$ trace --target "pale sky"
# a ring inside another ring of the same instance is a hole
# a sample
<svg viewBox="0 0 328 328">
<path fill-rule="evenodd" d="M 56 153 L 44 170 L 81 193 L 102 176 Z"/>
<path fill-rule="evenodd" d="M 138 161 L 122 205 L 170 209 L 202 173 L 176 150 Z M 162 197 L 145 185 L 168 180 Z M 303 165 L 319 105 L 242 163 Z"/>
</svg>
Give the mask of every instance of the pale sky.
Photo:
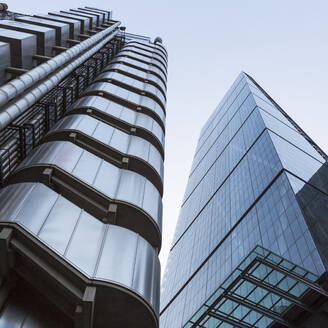
<svg viewBox="0 0 328 328">
<path fill-rule="evenodd" d="M 113 18 L 121 21 L 127 27 L 127 31 L 152 37 L 161 36 L 169 54 L 168 100 L 167 113 L 164 210 L 163 229 L 163 244 L 160 256 L 163 272 L 168 254 L 200 129 L 241 70 L 253 76 L 261 85 L 280 105 L 324 150 L 328 153 L 328 90 L 327 86 L 328 70 L 328 0 L 205 0 L 201 1 L 187 0 L 152 1 L 148 0 L 113 0 L 109 1 L 93 0 L 63 0 L 51 1 L 29 0 L 7 0 L 10 10 L 25 13 L 45 13 L 49 11 L 85 6 L 91 6 L 113 10 Z"/>
</svg>

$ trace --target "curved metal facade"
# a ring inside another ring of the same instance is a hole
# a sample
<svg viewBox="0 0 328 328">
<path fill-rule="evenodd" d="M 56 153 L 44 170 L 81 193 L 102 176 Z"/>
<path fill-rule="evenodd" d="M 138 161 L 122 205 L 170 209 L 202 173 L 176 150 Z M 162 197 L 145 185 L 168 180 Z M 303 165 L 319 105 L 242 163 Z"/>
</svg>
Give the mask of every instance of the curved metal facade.
<svg viewBox="0 0 328 328">
<path fill-rule="evenodd" d="M 35 290 L 56 305 L 70 323 L 74 322 L 74 327 L 158 327 L 159 306 L 160 266 L 158 255 L 161 247 L 162 213 L 166 103 L 167 50 L 161 45 L 149 42 L 129 41 L 114 58 L 90 84 L 60 120 L 56 123 L 5 181 L 6 185 L 0 192 L 0 242 L 6 239 L 7 251 L 0 247 L 0 262 L 10 247 L 16 253 L 14 262 L 6 260 L 6 273 L 14 271 Z M 90 37 L 85 44 L 92 46 L 101 37 L 106 38 L 106 29 L 120 24 L 111 20 L 110 12 L 88 7 L 43 15 L 41 21 L 58 22 L 72 29 L 77 21 L 81 33 L 95 34 L 96 38 Z M 41 66 L 30 72 L 32 78 L 20 89 L 10 90 L 18 83 L 15 79 L 10 85 L 4 85 L 0 102 L 4 103 L 18 96 L 25 97 L 27 87 L 38 89 L 38 81 L 49 88 L 50 84 L 34 74 Z M 19 318 L 9 319 L 6 313 L 0 321 L 9 327 L 20 323 Z M 39 314 L 31 317 L 36 322 L 28 327 L 39 328 L 44 317 Z M 59 60 L 47 62 L 48 74 L 57 68 Z M 24 111 L 26 106 L 32 104 L 34 97 L 28 97 L 27 102 L 21 101 L 19 111 Z M 28 317 L 26 310 L 16 307 L 17 311 Z M 13 111 L 11 102 L 3 113 Z M 3 126 L 13 118 L 8 116 L 3 122 Z M 44 87 L 39 94 L 48 91 Z M 18 305 L 12 300 L 12 308 Z M 60 54 L 62 66 L 65 61 Z M 71 29 L 71 38 L 75 35 Z M 70 64 L 66 70 L 74 67 Z"/>
</svg>

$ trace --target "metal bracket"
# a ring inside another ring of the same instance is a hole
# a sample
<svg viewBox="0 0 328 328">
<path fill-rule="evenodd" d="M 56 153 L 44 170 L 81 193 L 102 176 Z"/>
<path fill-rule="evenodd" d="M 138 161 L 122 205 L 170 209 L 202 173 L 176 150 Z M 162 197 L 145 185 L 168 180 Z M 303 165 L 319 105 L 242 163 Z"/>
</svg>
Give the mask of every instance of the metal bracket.
<svg viewBox="0 0 328 328">
<path fill-rule="evenodd" d="M 13 229 L 9 228 L 3 228 L 0 233 L 0 272 L 1 278 L 7 277 L 9 273 L 10 268 L 12 268 L 14 263 L 14 254 L 12 250 L 10 249 L 9 245 L 13 235 Z"/>
<path fill-rule="evenodd" d="M 84 293 L 82 300 L 82 303 L 77 305 L 75 311 L 75 323 L 74 328 L 93 328 L 94 314 L 95 303 L 96 297 L 96 287 L 87 286 Z"/>
<path fill-rule="evenodd" d="M 77 134 L 78 133 L 72 132 L 69 134 L 69 138 L 74 144 L 76 142 Z"/>
<path fill-rule="evenodd" d="M 74 45 L 81 43 L 82 42 L 77 40 L 71 39 L 67 39 L 67 41 L 66 39 L 67 43 Z"/>
<path fill-rule="evenodd" d="M 51 186 L 51 182 L 53 171 L 53 169 L 51 168 L 46 168 L 42 173 L 42 174 L 46 180 L 46 185 L 47 185 Z"/>
<path fill-rule="evenodd" d="M 117 204 L 112 203 L 109 205 L 108 212 L 108 219 L 109 223 L 116 224 L 116 218 L 118 206 Z"/>
<path fill-rule="evenodd" d="M 11 74 L 17 76 L 24 74 L 27 72 L 28 72 L 28 70 L 15 67 L 7 67 L 5 70 L 6 72 Z"/>
<path fill-rule="evenodd" d="M 127 157 L 123 157 L 122 160 L 122 167 L 125 169 L 127 169 L 129 164 L 129 158 Z"/>
<path fill-rule="evenodd" d="M 33 59 L 37 60 L 39 62 L 45 62 L 51 59 L 52 58 L 48 56 L 38 55 L 33 55 Z"/>
<path fill-rule="evenodd" d="M 83 40 L 85 40 L 91 37 L 90 35 L 84 34 L 79 34 L 78 37 Z"/>
</svg>

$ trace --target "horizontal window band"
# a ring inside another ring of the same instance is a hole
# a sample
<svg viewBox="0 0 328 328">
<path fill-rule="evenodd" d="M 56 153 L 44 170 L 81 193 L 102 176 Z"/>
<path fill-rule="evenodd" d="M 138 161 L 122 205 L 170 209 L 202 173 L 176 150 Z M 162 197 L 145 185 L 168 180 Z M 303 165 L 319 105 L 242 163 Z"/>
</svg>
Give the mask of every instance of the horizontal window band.
<svg viewBox="0 0 328 328">
<path fill-rule="evenodd" d="M 66 113 L 66 115 L 79 114 L 86 114 L 99 120 L 114 127 L 119 129 L 126 133 L 135 135 L 140 137 L 148 141 L 159 151 L 164 161 L 164 147 L 158 138 L 151 132 L 141 127 L 132 125 L 125 122 L 119 119 L 118 118 L 100 110 L 94 107 L 86 106 L 80 106 L 73 109 Z"/>
<path fill-rule="evenodd" d="M 126 107 L 135 111 L 138 111 L 143 113 L 154 119 L 161 127 L 165 132 L 165 127 L 164 123 L 158 114 L 152 110 L 144 106 L 140 106 L 140 105 L 133 102 L 131 102 L 123 98 L 121 98 L 115 95 L 102 90 L 86 90 L 84 94 L 84 95 L 88 95 L 90 96 L 94 95 L 103 97 Z"/>
<path fill-rule="evenodd" d="M 144 72 L 152 74 L 158 77 L 163 83 L 166 87 L 166 81 L 160 73 L 159 75 L 156 71 L 152 70 L 152 67 L 150 66 L 149 65 L 147 69 L 142 67 L 141 67 L 134 63 L 130 63 L 129 61 L 126 61 L 123 59 L 127 57 L 115 57 L 111 62 L 111 64 L 116 64 L 114 63 L 125 65 Z"/>
<path fill-rule="evenodd" d="M 45 185 L 70 201 L 77 206 L 83 209 L 97 219 L 104 223 L 117 225 L 126 228 L 139 234 L 149 242 L 154 247 L 160 249 L 161 245 L 161 232 L 156 222 L 144 211 L 140 208 L 134 205 L 118 199 L 112 199 L 96 189 L 55 165 L 54 164 L 36 164 L 28 165 L 17 170 L 8 178 L 6 185 L 27 182 L 38 182 Z"/>
<path fill-rule="evenodd" d="M 134 44 L 139 44 L 144 46 L 147 47 L 152 48 L 150 49 L 161 51 L 165 56 L 167 59 L 167 52 L 166 50 L 162 45 L 158 44 L 158 46 L 155 46 L 147 44 L 142 42 L 136 41 L 131 41 L 127 43 L 127 45 Z"/>
<path fill-rule="evenodd" d="M 129 154 L 125 154 L 78 130 L 72 129 L 63 129 L 50 132 L 42 139 L 42 143 L 53 141 L 69 141 L 112 164 L 120 168 L 131 170 L 147 178 L 158 190 L 161 196 L 163 196 L 163 183 L 161 177 L 152 165 L 145 160 Z"/>
<path fill-rule="evenodd" d="M 149 46 L 145 44 L 133 41 L 126 43 L 126 46 L 130 46 L 139 47 L 139 48 L 147 50 L 147 51 L 156 53 L 159 55 L 166 61 L 168 60 L 167 53 L 166 54 L 163 50 L 162 52 L 162 48 L 155 47 Z"/>
<path fill-rule="evenodd" d="M 152 57 L 151 53 L 152 54 L 155 54 L 160 57 L 163 61 L 163 62 L 167 67 L 167 60 L 162 53 L 148 49 L 147 48 L 135 45 L 128 44 L 124 46 L 124 50 L 125 48 L 129 48 L 138 49 L 149 53 L 149 56 Z"/>
<path fill-rule="evenodd" d="M 138 55 L 143 56 L 152 60 L 156 60 L 159 63 L 164 66 L 166 74 L 167 74 L 167 63 L 161 59 L 160 59 L 155 56 L 150 55 L 152 54 L 146 54 L 137 49 L 136 49 L 133 47 L 126 46 L 122 48 L 121 51 L 128 51 L 134 53 Z"/>
<path fill-rule="evenodd" d="M 132 59 L 135 61 L 142 63 L 151 67 L 154 67 L 158 69 L 163 75 L 165 82 L 166 84 L 167 78 L 167 72 L 164 70 L 158 65 L 148 61 L 142 60 L 134 56 L 133 57 L 133 53 L 131 54 L 120 52 L 116 55 L 115 59 L 119 60 L 120 58 L 124 57 Z"/>
<path fill-rule="evenodd" d="M 118 64 L 123 67 L 121 67 L 111 66 L 111 63 L 108 67 L 103 70 L 103 73 L 108 72 L 117 72 L 140 81 L 143 82 L 153 85 L 155 87 L 161 92 L 165 99 L 166 99 L 166 89 L 164 89 L 155 81 L 150 77 L 148 76 L 151 75 L 155 75 L 151 73 L 147 73 L 147 77 L 145 78 L 142 77 L 124 70 L 124 66 L 123 65 L 125 64 Z"/>
<path fill-rule="evenodd" d="M 137 88 L 123 82 L 115 78 L 111 78 L 111 77 L 106 78 L 105 76 L 98 76 L 93 82 L 93 83 L 100 82 L 105 82 L 113 84 L 121 87 L 135 93 L 139 94 L 139 95 L 148 97 L 152 99 L 157 102 L 158 105 L 160 105 L 164 113 L 165 114 L 166 114 L 165 103 L 162 102 L 160 98 L 159 98 L 154 94 L 148 91 Z M 145 83 L 147 82 L 142 81 Z"/>
</svg>

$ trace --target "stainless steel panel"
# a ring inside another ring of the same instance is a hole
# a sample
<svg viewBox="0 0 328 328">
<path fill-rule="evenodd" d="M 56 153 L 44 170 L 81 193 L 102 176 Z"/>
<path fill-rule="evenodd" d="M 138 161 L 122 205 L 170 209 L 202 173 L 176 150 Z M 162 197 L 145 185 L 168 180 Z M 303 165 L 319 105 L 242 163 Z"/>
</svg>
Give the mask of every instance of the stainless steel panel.
<svg viewBox="0 0 328 328">
<path fill-rule="evenodd" d="M 6 73 L 6 68 L 10 66 L 11 66 L 10 43 L 1 42 L 0 43 L 0 85 L 1 85 L 7 82 L 10 78 L 10 74 Z"/>
<path fill-rule="evenodd" d="M 92 18 L 94 27 L 99 26 L 103 23 L 103 15 L 99 13 L 92 12 L 85 9 L 75 8 L 74 9 L 70 9 L 70 11 L 75 12 L 79 14 L 85 15 L 91 18 Z"/>
<path fill-rule="evenodd" d="M 124 46 L 124 49 L 130 49 L 135 51 L 140 52 L 147 56 L 154 57 L 161 61 L 166 67 L 167 65 L 167 59 L 165 55 L 162 54 L 164 53 L 157 51 L 158 50 L 148 48 L 139 44 L 127 44 L 128 45 Z"/>
<path fill-rule="evenodd" d="M 87 8 L 78 8 L 76 9 L 81 10 L 91 14 L 95 14 L 99 15 L 99 24 L 103 24 L 104 23 L 109 19 L 108 17 L 108 13 L 102 12 L 100 11 Z"/>
<path fill-rule="evenodd" d="M 77 114 L 78 115 L 71 115 L 67 116 L 62 119 L 51 129 L 50 133 L 55 131 L 59 131 L 64 129 L 68 129 L 77 130 L 82 132 L 87 135 L 92 136 L 94 133 L 100 122 L 97 120 L 91 117 Z M 108 125 L 103 123 L 106 127 L 108 126 L 108 131 L 112 131 L 107 133 L 110 137 L 112 132 L 114 128 Z"/>
<path fill-rule="evenodd" d="M 91 10 L 97 12 L 105 13 L 106 20 L 110 20 L 112 15 L 112 12 L 111 12 L 107 10 L 100 9 L 86 6 L 85 9 Z"/>
<path fill-rule="evenodd" d="M 105 72 L 103 73 L 102 73 L 96 77 L 95 81 L 108 80 L 114 80 L 120 83 L 126 84 L 128 86 L 132 88 L 136 88 L 140 93 L 143 92 L 148 92 L 153 96 L 155 101 L 157 101 L 159 105 L 163 107 L 163 109 L 165 109 L 166 101 L 161 91 L 153 85 L 143 81 L 130 77 L 119 72 Z"/>
<path fill-rule="evenodd" d="M 165 146 L 165 136 L 164 136 L 162 128 L 158 124 L 157 122 L 150 118 L 146 115 L 142 114 L 138 114 L 136 118 L 136 120 L 135 125 L 138 126 L 142 127 L 151 131 L 159 140 L 163 147 Z"/>
<path fill-rule="evenodd" d="M 110 199 L 117 199 L 134 205 L 146 212 L 156 223 L 160 231 L 161 230 L 162 220 L 162 201 L 159 192 L 151 182 L 141 175 L 135 172 L 119 168 L 105 161 L 75 145 L 69 142 L 63 141 L 56 141 L 42 144 L 35 149 L 18 167 L 20 169 L 30 165 L 44 165 L 48 164 L 53 165 L 65 171 L 80 180 L 81 180 L 102 193 Z M 145 194 L 149 195 L 150 201 L 144 197 Z"/>
<path fill-rule="evenodd" d="M 156 67 L 160 69 L 165 75 L 166 77 L 167 71 L 167 70 L 165 66 L 162 63 L 155 59 L 144 56 L 130 50 L 126 50 L 124 49 L 118 54 L 121 56 L 130 56 L 134 59 Z"/>
<path fill-rule="evenodd" d="M 28 183 L 24 184 L 19 184 L 19 188 L 11 186 L 6 187 L 5 189 L 1 189 L 0 192 L 1 197 L 0 200 L 2 205 L 0 208 L 0 218 L 9 222 L 14 221 L 22 207 L 27 197 L 34 187 L 35 186 Z M 6 189 L 6 193 L 1 191 Z"/>
<path fill-rule="evenodd" d="M 163 45 L 159 46 L 160 45 L 151 44 L 144 42 L 132 40 L 134 41 L 128 41 L 127 45 L 140 45 L 144 47 L 148 48 L 153 51 L 157 51 L 161 53 L 167 58 L 167 52 L 164 46 Z"/>
<path fill-rule="evenodd" d="M 147 295 L 147 298 L 151 299 L 151 304 L 153 304 L 156 311 L 159 311 L 160 287 L 159 289 L 160 273 L 160 265 L 159 260 L 155 253 L 156 253 L 153 248 L 149 248 L 146 241 L 140 238 L 138 245 L 136 258 L 135 265 L 135 271 L 133 283 L 133 288 L 139 292 L 143 295 Z M 148 283 L 152 280 L 152 284 Z"/>
<path fill-rule="evenodd" d="M 79 15 L 74 14 L 74 13 L 67 10 L 68 11 L 63 11 L 65 10 L 58 12 L 51 12 L 48 14 L 52 15 L 69 18 L 75 19 L 81 22 L 81 28 L 80 32 L 83 34 L 89 34 L 87 33 L 90 28 L 91 25 L 92 27 L 92 22 L 90 18 L 88 17 L 83 17 Z"/>
<path fill-rule="evenodd" d="M 30 69 L 34 66 L 33 61 L 33 57 L 37 52 L 37 43 L 36 36 L 34 35 L 22 32 L 9 30 L 0 27 L 0 41 L 10 44 L 11 61 L 11 65 L 15 67 L 26 69 Z"/>
<path fill-rule="evenodd" d="M 88 184 L 93 185 L 95 180 L 97 176 L 97 172 L 101 169 L 103 160 L 100 158 L 88 152 L 83 151 L 81 155 L 72 172 L 72 174 Z M 118 168 L 110 166 L 110 169 L 106 173 L 106 183 L 111 185 L 111 188 L 116 189 L 118 183 L 118 179 L 113 179 L 113 184 L 107 182 L 112 179 L 113 172 L 120 173 Z M 107 190 L 103 187 L 103 191 Z M 104 193 L 107 194 L 109 193 Z"/>
<path fill-rule="evenodd" d="M 96 109 L 125 122 L 132 125 L 143 128 L 153 134 L 157 138 L 164 148 L 164 143 L 165 137 L 162 129 L 156 121 L 152 118 L 142 113 L 139 113 L 100 96 L 84 96 L 74 103 L 70 110 L 81 108 L 92 108 Z"/>
<path fill-rule="evenodd" d="M 69 25 L 68 23 L 64 23 L 53 21 L 48 20 L 30 16 L 19 16 L 14 19 L 17 21 L 36 25 L 55 29 L 56 37 L 56 44 L 60 46 L 67 46 L 67 39 L 69 39 Z"/>
<path fill-rule="evenodd" d="M 49 28 L 41 26 L 8 20 L 0 20 L 0 27 L 6 29 L 23 32 L 35 35 L 37 39 L 37 54 L 51 57 L 53 54 L 53 48 L 56 44 L 56 40 L 55 31 L 53 28 Z"/>
<path fill-rule="evenodd" d="M 95 279 L 106 280 L 110 277 L 114 281 L 118 281 L 122 284 L 128 287 L 132 286 L 134 273 L 134 269 L 138 239 L 138 235 L 131 231 L 127 231 L 115 226 L 109 226 L 104 240 L 103 251 L 99 260 L 97 270 L 95 274 Z"/>
<path fill-rule="evenodd" d="M 139 295 L 158 312 L 159 297 L 158 292 L 160 281 L 159 277 L 160 265 L 155 251 L 150 244 L 137 234 L 125 228 L 105 224 L 97 220 L 52 190 L 43 185 L 36 183 L 23 183 L 7 186 L 0 191 L 0 222 L 14 222 L 28 231 L 45 245 L 49 247 L 74 267 L 91 279 L 111 282 L 125 287 Z M 5 205 L 8 198 L 17 206 L 23 209 L 33 204 L 35 212 L 23 211 L 17 212 L 14 206 L 9 207 Z M 40 234 L 34 225 L 31 220 L 32 216 L 42 227 Z M 42 202 L 48 205 L 41 211 L 36 210 Z M 12 312 L 12 315 L 17 317 L 20 313 Z M 43 195 L 42 200 L 39 198 Z"/>
<path fill-rule="evenodd" d="M 103 161 L 101 165 L 102 166 L 98 168 L 97 175 L 94 181 L 94 187 L 110 197 L 111 198 L 118 198 L 117 195 L 117 190 L 120 186 L 119 187 L 119 182 L 121 174 L 120 169 L 113 165 L 104 161 Z"/>
<path fill-rule="evenodd" d="M 38 237 L 51 248 L 55 250 L 59 254 L 63 255 L 69 244 L 70 239 L 75 227 L 81 213 L 81 209 L 73 204 L 69 201 L 62 197 L 58 197 L 55 203 L 49 212 L 47 217 L 38 234 Z M 62 215 L 58 215 L 59 212 Z"/>
<path fill-rule="evenodd" d="M 31 186 L 32 190 L 29 191 L 28 197 L 24 198 L 24 203 L 16 217 L 15 221 L 19 221 L 20 225 L 24 227 L 27 230 L 35 235 L 38 235 L 41 228 L 47 218 L 49 213 L 53 207 L 58 197 L 59 196 L 47 187 L 43 185 L 37 185 L 27 184 Z M 3 218 L 2 214 L 0 218 Z"/>
<path fill-rule="evenodd" d="M 112 146 L 111 141 L 116 130 L 116 129 L 107 124 L 104 123 L 95 119 L 95 120 L 99 122 L 99 123 L 97 127 L 92 135 L 92 137 L 101 142 L 114 148 L 114 144 Z M 115 148 L 116 149 L 121 152 L 126 153 L 126 149 L 122 147 L 118 148 Z M 126 134 L 120 131 L 123 138 L 126 138 Z M 86 122 L 88 121 L 86 120 L 82 120 Z M 82 126 L 78 128 L 82 128 Z"/>
<path fill-rule="evenodd" d="M 139 69 L 135 68 L 132 67 L 127 65 L 115 63 L 111 63 L 103 70 L 106 71 L 111 71 L 111 70 L 115 71 L 119 71 L 126 72 L 126 74 L 130 74 L 141 79 L 145 81 L 150 81 L 154 83 L 161 91 L 164 96 L 165 96 L 166 90 L 166 86 L 160 78 L 150 72 L 148 73 Z"/>
<path fill-rule="evenodd" d="M 79 219 L 76 226 L 65 255 L 68 261 L 72 263 L 88 276 L 93 277 L 99 255 L 101 252 L 101 247 L 105 232 L 107 231 L 107 226 L 102 223 L 96 219 L 86 212 L 82 211 Z"/>
<path fill-rule="evenodd" d="M 79 20 L 62 17 L 44 14 L 36 14 L 38 15 L 34 15 L 34 17 L 40 18 L 52 21 L 65 23 L 69 25 L 69 34 L 71 39 L 79 40 L 78 35 L 79 33 L 80 35 L 81 25 L 80 21 Z"/>
<path fill-rule="evenodd" d="M 88 30 L 94 30 L 97 25 L 97 16 L 89 15 L 86 13 L 81 12 L 77 11 L 73 11 L 71 8 L 70 10 L 66 10 L 65 13 L 67 13 L 73 15 L 77 17 L 86 18 L 88 18 L 88 22 L 89 22 L 88 28 L 86 28 L 86 32 Z M 60 11 L 63 12 L 65 11 Z"/>
<path fill-rule="evenodd" d="M 162 214 L 163 210 L 162 205 L 162 201 L 158 201 L 157 190 L 151 182 L 147 180 L 145 184 L 144 193 L 143 206 L 149 214 L 150 212 L 152 216 L 153 217 L 157 218 L 157 223 L 159 227 L 162 227 Z"/>
<path fill-rule="evenodd" d="M 113 59 L 112 63 L 124 63 L 146 71 L 152 72 L 152 73 L 157 75 L 158 77 L 162 79 L 163 83 L 167 84 L 166 83 L 166 76 L 162 70 L 155 66 L 139 61 L 130 57 L 125 56 L 120 53 Z"/>
<path fill-rule="evenodd" d="M 163 180 L 163 161 L 162 157 L 156 148 L 151 144 L 145 140 L 141 138 L 135 136 L 131 136 L 129 144 L 129 147 L 127 151 L 128 154 L 131 155 L 135 156 L 149 163 L 156 171 Z"/>
<path fill-rule="evenodd" d="M 116 131 L 113 131 L 112 137 L 110 141 L 111 146 L 117 149 L 122 149 L 122 152 L 128 153 L 128 147 L 131 139 L 129 135 L 119 130 L 114 130 Z"/>
<path fill-rule="evenodd" d="M 143 203 L 145 186 L 147 180 L 143 177 L 141 175 L 133 174 L 135 172 L 127 171 L 126 172 L 125 176 L 121 176 L 119 189 L 117 191 L 117 198 L 122 199 L 120 200 L 126 201 L 130 200 L 130 202 L 134 204 L 138 204 Z"/>
<path fill-rule="evenodd" d="M 166 68 L 166 72 L 167 70 L 167 63 L 163 56 L 160 55 L 155 52 L 148 49 L 146 49 L 142 47 L 127 45 L 128 46 L 124 46 L 122 50 L 129 51 L 131 51 L 141 56 L 145 57 L 145 60 L 152 60 L 152 59 L 156 60 L 162 65 Z"/>
<path fill-rule="evenodd" d="M 166 54 L 167 57 L 167 52 L 166 48 L 163 43 L 151 43 L 147 42 L 135 41 L 138 43 L 145 46 L 161 51 Z"/>
<path fill-rule="evenodd" d="M 159 104 L 158 104 L 152 99 L 146 96 L 140 95 L 128 90 L 116 85 L 106 82 L 95 82 L 86 89 L 85 93 L 92 92 L 98 92 L 96 93 L 103 92 L 118 97 L 122 99 L 122 101 L 130 103 L 136 106 L 143 106 L 155 113 L 159 117 L 165 126 L 165 115 L 164 111 Z"/>
</svg>

